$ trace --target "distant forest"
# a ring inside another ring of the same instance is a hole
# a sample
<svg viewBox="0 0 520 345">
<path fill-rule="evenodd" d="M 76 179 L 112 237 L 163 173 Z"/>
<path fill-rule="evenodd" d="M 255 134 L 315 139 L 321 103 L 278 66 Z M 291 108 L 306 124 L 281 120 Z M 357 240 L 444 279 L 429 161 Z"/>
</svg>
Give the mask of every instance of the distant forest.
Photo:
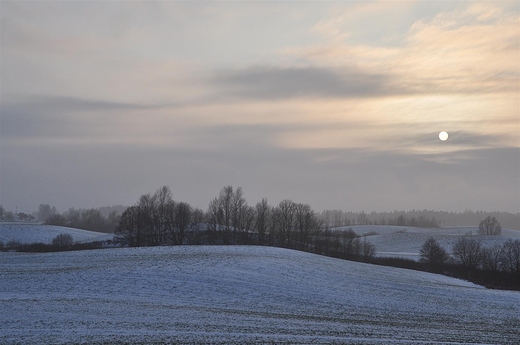
<svg viewBox="0 0 520 345">
<path fill-rule="evenodd" d="M 470 226 L 478 226 L 481 220 L 489 216 L 495 217 L 501 222 L 502 228 L 520 230 L 520 212 L 514 213 L 494 211 L 492 212 L 467 210 L 463 212 L 455 212 L 424 210 L 398 211 L 388 212 L 373 212 L 367 213 L 363 211 L 359 212 L 336 210 L 325 210 L 315 214 L 325 228 L 333 228 L 357 225 L 383 225 L 406 226 L 430 228 L 443 227 Z M 6 211 L 0 204 L 0 221 L 32 221 L 36 220 L 47 224 L 74 227 L 89 230 L 110 233 L 115 231 L 119 223 L 120 217 L 129 206 L 120 205 L 86 209 L 77 209 L 73 208 L 61 213 L 53 206 L 46 204 L 41 204 L 38 210 L 29 215 L 22 212 L 17 213 Z"/>
<path fill-rule="evenodd" d="M 489 216 L 496 217 L 500 222 L 503 228 L 510 229 L 520 230 L 520 213 L 472 211 L 468 210 L 461 212 L 453 212 L 426 210 L 398 211 L 388 212 L 375 212 L 365 213 L 364 211 L 358 212 L 335 210 L 326 210 L 316 215 L 323 222 L 323 226 L 330 228 L 358 225 L 382 225 L 405 226 L 432 228 L 443 227 L 472 226 L 477 227 L 482 220 Z M 118 224 L 120 216 L 129 206 L 116 205 L 118 206 L 111 206 L 101 207 L 97 209 L 87 209 L 90 211 L 84 219 L 88 219 L 88 214 L 97 218 L 96 222 L 87 221 L 82 224 L 67 222 L 62 219 L 60 224 L 54 224 L 50 218 L 47 224 L 73 226 L 89 230 L 105 232 L 114 232 Z M 71 209 L 61 214 L 70 220 L 71 216 L 78 212 L 84 212 L 88 210 L 80 210 Z M 92 228 L 95 225 L 103 225 L 98 228 Z M 97 213 L 91 210 L 99 211 L 100 218 Z"/>
<path fill-rule="evenodd" d="M 467 210 L 463 212 L 453 212 L 426 210 L 398 211 L 388 212 L 352 212 L 337 210 L 325 210 L 319 215 L 329 227 L 336 227 L 358 225 L 390 225 L 405 226 L 428 227 L 445 227 L 468 226 L 478 226 L 481 220 L 489 216 L 496 217 L 500 222 L 503 228 L 510 229 L 520 230 L 520 213 L 496 212 L 475 211 Z"/>
</svg>

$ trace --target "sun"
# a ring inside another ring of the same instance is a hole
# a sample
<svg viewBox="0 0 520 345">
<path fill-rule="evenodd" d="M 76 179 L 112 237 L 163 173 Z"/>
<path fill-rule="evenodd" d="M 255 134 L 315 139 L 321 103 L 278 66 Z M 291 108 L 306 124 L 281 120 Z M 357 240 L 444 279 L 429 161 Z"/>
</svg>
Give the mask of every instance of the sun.
<svg viewBox="0 0 520 345">
<path fill-rule="evenodd" d="M 447 140 L 449 136 L 447 132 L 445 131 L 443 131 L 439 133 L 439 138 L 441 141 L 445 141 Z"/>
</svg>

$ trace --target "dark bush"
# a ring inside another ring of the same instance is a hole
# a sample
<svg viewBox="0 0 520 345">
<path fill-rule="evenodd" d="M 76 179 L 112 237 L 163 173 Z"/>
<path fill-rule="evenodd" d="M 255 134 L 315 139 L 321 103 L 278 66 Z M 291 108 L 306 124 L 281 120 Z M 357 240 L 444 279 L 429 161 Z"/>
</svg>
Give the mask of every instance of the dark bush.
<svg viewBox="0 0 520 345">
<path fill-rule="evenodd" d="M 427 239 L 423 245 L 420 251 L 420 261 L 425 263 L 429 265 L 433 268 L 437 268 L 447 262 L 449 258 L 449 255 L 444 248 L 442 248 L 438 242 L 432 237 Z"/>
<path fill-rule="evenodd" d="M 73 237 L 69 234 L 62 233 L 62 234 L 57 235 L 52 241 L 52 245 L 56 247 L 61 249 L 65 249 L 71 247 L 73 243 Z"/>
</svg>

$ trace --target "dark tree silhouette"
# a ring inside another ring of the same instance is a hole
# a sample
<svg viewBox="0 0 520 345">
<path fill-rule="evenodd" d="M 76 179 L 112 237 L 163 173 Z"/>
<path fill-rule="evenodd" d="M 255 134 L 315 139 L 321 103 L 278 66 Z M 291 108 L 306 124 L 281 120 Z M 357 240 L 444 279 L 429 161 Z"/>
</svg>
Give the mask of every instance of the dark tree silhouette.
<svg viewBox="0 0 520 345">
<path fill-rule="evenodd" d="M 500 265 L 502 260 L 503 254 L 503 247 L 498 245 L 488 248 L 482 248 L 481 255 L 482 265 L 484 269 L 496 272 L 500 270 Z"/>
<path fill-rule="evenodd" d="M 449 258 L 449 255 L 443 247 L 432 237 L 427 239 L 423 245 L 420 250 L 420 261 L 426 263 L 430 265 L 434 268 L 437 268 L 442 265 L 446 263 Z"/>
<path fill-rule="evenodd" d="M 120 221 L 115 233 L 123 242 L 127 244 L 131 247 L 135 247 L 144 245 L 144 236 L 142 222 L 142 216 L 140 213 L 142 212 L 138 206 L 133 206 L 126 209 L 120 217 Z"/>
<path fill-rule="evenodd" d="M 492 236 L 500 236 L 502 231 L 502 228 L 498 220 L 494 217 L 489 216 L 480 222 L 479 227 L 479 232 L 478 230 L 479 235 Z"/>
<path fill-rule="evenodd" d="M 293 233 L 295 220 L 296 210 L 296 204 L 291 200 L 286 199 L 280 202 L 278 206 L 275 210 L 274 215 L 276 223 L 277 232 L 279 244 L 283 247 L 290 247 L 293 243 Z"/>
<path fill-rule="evenodd" d="M 50 216 L 46 219 L 45 224 L 48 225 L 65 226 L 67 222 L 65 217 L 59 214 L 55 214 Z"/>
<path fill-rule="evenodd" d="M 68 248 L 73 245 L 73 237 L 69 234 L 62 233 L 62 234 L 57 235 L 52 241 L 52 245 L 59 248 L 63 249 Z"/>
<path fill-rule="evenodd" d="M 452 251 L 454 256 L 458 263 L 467 269 L 476 269 L 479 265 L 481 261 L 481 246 L 479 241 L 470 237 L 465 236 L 460 238 L 459 238 L 453 247 Z"/>
<path fill-rule="evenodd" d="M 262 245 L 266 244 L 267 240 L 267 235 L 269 231 L 269 227 L 271 219 L 271 208 L 268 204 L 268 200 L 264 198 L 256 204 L 256 219 L 255 226 L 256 232 L 258 236 L 258 244 Z"/>
<path fill-rule="evenodd" d="M 514 240 L 510 239 L 504 243 L 503 247 L 503 251 L 502 262 L 504 269 L 516 275 L 520 278 L 520 240 Z"/>
</svg>

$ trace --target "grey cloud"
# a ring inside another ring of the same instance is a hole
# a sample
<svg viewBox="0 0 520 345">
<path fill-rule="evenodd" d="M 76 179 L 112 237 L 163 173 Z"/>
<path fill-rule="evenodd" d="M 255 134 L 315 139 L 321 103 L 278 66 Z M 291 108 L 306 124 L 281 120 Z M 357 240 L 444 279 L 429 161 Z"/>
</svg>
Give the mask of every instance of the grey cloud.
<svg viewBox="0 0 520 345">
<path fill-rule="evenodd" d="M 464 131 L 455 131 L 449 133 L 449 138 L 447 142 L 453 145 L 461 146 L 482 147 L 492 147 L 500 145 L 501 138 L 495 135 L 489 135 L 477 133 L 468 132 Z"/>
<path fill-rule="evenodd" d="M 267 147 L 274 147 L 273 139 L 282 136 L 286 133 L 299 133 L 303 136 L 309 131 L 343 130 L 347 134 L 351 131 L 368 131 L 381 126 L 381 124 L 364 121 L 349 121 L 349 122 L 282 124 L 260 124 L 224 125 L 200 127 L 190 130 L 187 134 L 192 137 L 218 144 L 222 147 L 234 147 L 238 145 L 243 148 L 256 146 Z M 447 142 L 441 142 L 438 137 L 438 132 L 431 132 L 431 126 L 408 124 L 408 128 L 415 128 L 416 135 L 410 137 L 406 136 L 401 136 L 390 139 L 382 139 L 379 146 L 387 150 L 399 150 L 413 148 L 449 147 L 453 150 L 464 150 L 480 148 L 493 148 L 502 147 L 507 144 L 507 137 L 481 134 L 467 131 L 454 131 L 449 133 L 450 137 Z M 402 123 L 388 123 L 384 125 L 386 129 L 402 129 Z M 371 142 L 378 138 L 370 138 Z"/>
<path fill-rule="evenodd" d="M 479 148 L 484 147 L 499 147 L 503 145 L 503 141 L 508 138 L 491 135 L 466 131 L 450 131 L 448 140 L 444 142 L 441 142 L 438 137 L 439 132 L 431 132 L 419 134 L 410 138 L 402 138 L 400 143 L 395 143 L 402 147 L 427 146 L 435 146 L 442 145 L 452 147 Z"/>
<path fill-rule="evenodd" d="M 205 142 L 221 148 L 233 148 L 237 147 L 243 149 L 258 147 L 270 147 L 276 150 L 279 144 L 277 140 L 287 133 L 294 135 L 299 133 L 303 137 L 309 132 L 317 131 L 338 130 L 345 131 L 346 136 L 351 131 L 370 130 L 380 125 L 367 121 L 343 121 L 341 122 L 307 123 L 261 124 L 231 124 L 207 126 L 201 126 L 187 130 L 182 134 L 189 138 L 194 139 L 198 142 Z M 400 128 L 399 124 L 387 124 L 384 128 Z"/>
<path fill-rule="evenodd" d="M 32 95 L 6 103 L 11 107 L 23 109 L 31 111 L 37 111 L 43 109 L 48 111 L 59 112 L 94 111 L 126 110 L 137 109 L 148 109 L 166 106 L 164 105 L 148 105 L 128 103 L 101 100 L 73 97 L 40 95 L 39 95 Z"/>
<path fill-rule="evenodd" d="M 156 104 L 149 105 L 145 104 L 128 103 L 72 97 L 34 95 L 3 101 L 0 106 L 1 120 L 0 134 L 3 138 L 46 137 L 87 135 L 94 135 L 95 129 L 107 125 L 110 116 L 136 110 L 139 111 L 163 108 L 179 108 L 187 105 L 182 103 Z M 94 123 L 88 121 L 90 116 L 102 116 L 101 120 Z"/>
<path fill-rule="evenodd" d="M 355 98 L 418 94 L 438 94 L 455 93 L 474 94 L 485 93 L 495 90 L 495 86 L 483 87 L 472 86 L 459 89 L 456 82 L 452 87 L 439 86 L 446 80 L 422 80 L 418 78 L 415 83 L 399 83 L 401 76 L 381 73 L 372 73 L 351 67 L 338 68 L 306 67 L 253 66 L 249 68 L 224 70 L 219 71 L 209 78 L 211 84 L 219 90 L 220 94 L 237 98 L 271 100 L 280 100 L 294 98 Z M 514 82 L 506 84 L 501 91 L 511 91 L 516 87 L 514 81 L 518 79 L 516 72 L 494 77 L 494 79 L 507 80 Z"/>
<path fill-rule="evenodd" d="M 224 88 L 234 96 L 256 99 L 279 99 L 304 97 L 343 98 L 368 97 L 392 93 L 387 86 L 388 76 L 367 73 L 350 69 L 333 69 L 313 67 L 292 68 L 270 67 L 260 66 L 240 70 L 222 71 L 211 80 L 217 87 Z"/>
</svg>

